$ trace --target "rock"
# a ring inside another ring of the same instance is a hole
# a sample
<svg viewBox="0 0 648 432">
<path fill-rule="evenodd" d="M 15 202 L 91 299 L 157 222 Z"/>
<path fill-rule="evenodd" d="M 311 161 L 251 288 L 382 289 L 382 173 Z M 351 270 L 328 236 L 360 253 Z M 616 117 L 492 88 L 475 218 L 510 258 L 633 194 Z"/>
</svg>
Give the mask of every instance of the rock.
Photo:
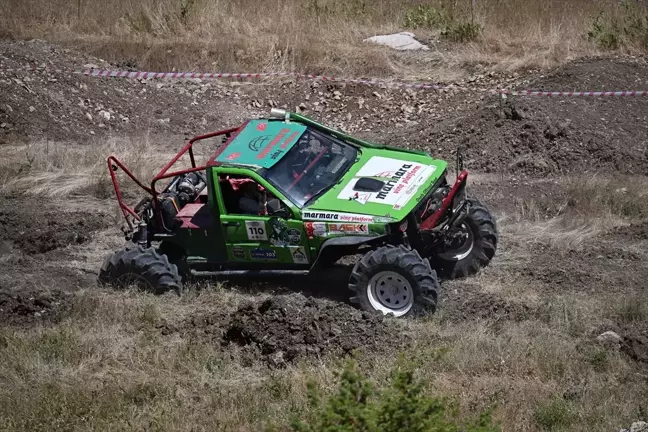
<svg viewBox="0 0 648 432">
<path fill-rule="evenodd" d="M 429 47 L 417 41 L 414 34 L 409 32 L 394 33 L 396 34 L 374 36 L 363 40 L 365 42 L 369 42 L 377 44 L 384 45 L 397 50 L 429 50 Z"/>
<path fill-rule="evenodd" d="M 36 108 L 32 106 L 29 107 L 29 112 L 32 113 L 36 111 Z"/>
<path fill-rule="evenodd" d="M 110 121 L 111 117 L 111 114 L 108 112 L 104 110 L 100 110 L 102 111 L 99 111 L 99 116 L 103 118 L 104 120 L 109 121 Z"/>
<path fill-rule="evenodd" d="M 95 64 L 91 63 L 88 63 L 83 65 L 83 67 L 86 69 L 99 69 L 99 66 Z"/>
<path fill-rule="evenodd" d="M 597 341 L 600 343 L 608 343 L 610 342 L 615 343 L 619 343 L 623 340 L 622 339 L 618 334 L 612 331 L 607 331 L 597 336 Z"/>
<path fill-rule="evenodd" d="M 85 116 L 88 120 L 92 122 L 93 120 L 93 118 L 91 114 L 90 113 L 86 113 Z"/>
<path fill-rule="evenodd" d="M 648 423 L 647 423 L 643 421 L 637 421 L 639 422 L 635 422 L 631 425 L 630 432 L 648 432 Z"/>
</svg>

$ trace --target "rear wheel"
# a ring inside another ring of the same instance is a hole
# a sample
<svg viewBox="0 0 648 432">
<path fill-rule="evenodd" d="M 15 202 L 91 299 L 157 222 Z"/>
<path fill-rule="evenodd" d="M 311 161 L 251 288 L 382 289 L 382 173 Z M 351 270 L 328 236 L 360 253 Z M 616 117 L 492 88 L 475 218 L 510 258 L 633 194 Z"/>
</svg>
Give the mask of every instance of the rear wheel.
<svg viewBox="0 0 648 432">
<path fill-rule="evenodd" d="M 491 212 L 480 202 L 475 199 L 468 199 L 469 207 L 468 214 L 462 224 L 450 231 L 446 236 L 444 250 L 436 255 L 433 260 L 438 272 L 443 277 L 452 279 L 470 276 L 478 272 L 480 268 L 487 266 L 495 254 L 498 243 L 498 233 L 495 219 Z"/>
<path fill-rule="evenodd" d="M 130 286 L 135 286 L 141 289 L 159 294 L 174 291 L 180 295 L 182 291 L 182 282 L 176 265 L 170 263 L 166 255 L 158 253 L 154 248 L 145 248 L 139 245 L 132 244 L 114 253 L 106 258 L 99 272 L 99 283 L 122 288 Z"/>
<path fill-rule="evenodd" d="M 364 310 L 373 312 L 377 311 L 383 314 L 392 314 L 396 317 L 415 316 L 434 313 L 436 308 L 439 286 L 435 271 L 431 269 L 428 261 L 420 257 L 417 251 L 408 249 L 402 245 L 397 247 L 393 246 L 386 246 L 369 252 L 355 265 L 350 280 L 349 287 L 353 294 L 350 301 Z"/>
</svg>

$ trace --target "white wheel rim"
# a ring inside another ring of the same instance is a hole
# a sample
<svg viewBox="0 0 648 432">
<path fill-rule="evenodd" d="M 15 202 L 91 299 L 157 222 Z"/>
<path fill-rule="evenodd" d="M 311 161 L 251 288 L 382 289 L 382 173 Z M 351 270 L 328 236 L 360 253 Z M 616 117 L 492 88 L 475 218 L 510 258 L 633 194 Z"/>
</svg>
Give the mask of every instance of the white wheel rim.
<svg viewBox="0 0 648 432">
<path fill-rule="evenodd" d="M 414 293 L 410 283 L 403 275 L 393 271 L 382 271 L 374 275 L 370 280 L 367 289 L 368 298 L 373 308 L 385 314 L 391 313 L 398 317 L 402 316 L 409 312 L 414 303 Z"/>
<path fill-rule="evenodd" d="M 470 241 L 469 247 L 465 251 L 457 253 L 452 251 L 452 250 L 439 254 L 440 258 L 452 260 L 456 261 L 460 261 L 469 256 L 473 249 L 474 245 L 474 236 L 470 230 L 471 228 L 462 223 L 462 227 L 468 232 L 468 241 Z M 462 245 L 459 249 L 463 249 L 466 245 Z"/>
</svg>

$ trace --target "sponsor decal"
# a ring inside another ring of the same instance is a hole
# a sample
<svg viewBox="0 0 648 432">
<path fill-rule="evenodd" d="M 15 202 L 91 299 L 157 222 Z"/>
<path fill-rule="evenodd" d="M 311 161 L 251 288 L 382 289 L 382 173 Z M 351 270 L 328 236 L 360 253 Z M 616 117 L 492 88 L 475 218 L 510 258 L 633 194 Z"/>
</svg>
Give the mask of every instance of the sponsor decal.
<svg viewBox="0 0 648 432">
<path fill-rule="evenodd" d="M 374 217 L 374 222 L 379 223 L 389 223 L 394 222 L 397 220 L 394 218 L 383 216 L 376 216 L 378 217 Z"/>
<path fill-rule="evenodd" d="M 373 222 L 374 218 L 373 216 L 368 215 L 345 213 L 330 212 L 322 211 L 303 211 L 303 220 L 324 220 L 329 221 L 352 222 L 364 222 L 366 223 Z"/>
<path fill-rule="evenodd" d="M 271 136 L 269 135 L 261 135 L 263 136 L 258 136 L 254 138 L 248 143 L 248 147 L 251 151 L 258 152 L 263 146 L 266 142 L 270 140 Z"/>
<path fill-rule="evenodd" d="M 313 224 L 312 222 L 313 228 L 313 232 L 315 236 L 321 237 L 325 237 L 326 235 L 326 224 L 324 223 L 318 222 L 314 222 Z"/>
<path fill-rule="evenodd" d="M 261 248 L 255 248 L 250 250 L 250 256 L 252 259 L 271 260 L 275 260 L 277 259 L 277 255 L 275 251 L 271 249 Z"/>
<path fill-rule="evenodd" d="M 233 247 L 232 252 L 232 254 L 235 258 L 240 259 L 245 259 L 245 251 L 243 248 L 239 247 Z"/>
<path fill-rule="evenodd" d="M 295 248 L 291 248 L 291 254 L 293 262 L 297 264 L 308 264 L 309 262 L 308 256 L 306 254 L 304 247 L 297 247 Z"/>
<path fill-rule="evenodd" d="M 267 123 L 259 123 L 257 126 L 257 130 L 261 131 L 265 131 L 266 127 L 267 127 Z"/>
<path fill-rule="evenodd" d="M 338 195 L 338 199 L 351 200 L 364 204 L 368 202 L 389 205 L 397 209 L 402 208 L 408 202 L 419 187 L 424 184 L 436 169 L 436 167 L 422 164 L 377 156 L 373 156 L 356 174 L 355 178 L 348 183 Z M 385 184 L 379 192 L 365 192 L 359 193 L 353 189 L 358 179 L 364 177 L 380 180 Z"/>
<path fill-rule="evenodd" d="M 236 152 L 231 154 L 226 157 L 227 160 L 234 160 L 240 157 L 241 153 L 240 152 Z"/>
<path fill-rule="evenodd" d="M 268 224 L 270 228 L 269 240 L 272 245 L 284 247 L 289 245 L 288 234 L 288 229 L 285 221 L 281 219 L 274 217 L 269 220 Z"/>
<path fill-rule="evenodd" d="M 359 234 L 369 234 L 368 224 L 328 224 L 328 232 L 331 234 L 346 234 L 350 233 Z"/>
<path fill-rule="evenodd" d="M 326 228 L 326 223 L 320 222 L 306 222 L 304 224 L 307 235 L 309 239 L 313 239 L 315 236 L 320 237 L 326 237 L 327 233 Z"/>
<path fill-rule="evenodd" d="M 287 235 L 288 242 L 292 245 L 298 245 L 301 241 L 301 231 L 297 229 L 291 228 L 293 229 L 288 229 L 286 233 Z"/>
<path fill-rule="evenodd" d="M 265 223 L 261 221 L 246 221 L 246 230 L 247 236 L 249 240 L 260 241 L 267 241 L 268 237 L 265 225 Z"/>
<path fill-rule="evenodd" d="M 279 132 L 257 157 L 257 159 L 264 159 L 272 151 L 273 147 L 283 140 L 283 139 L 291 130 L 287 128 L 282 128 Z"/>
<path fill-rule="evenodd" d="M 298 133 L 297 132 L 293 132 L 292 134 L 288 136 L 281 146 L 282 151 L 283 150 L 286 150 L 292 141 L 296 139 L 298 135 Z"/>
</svg>

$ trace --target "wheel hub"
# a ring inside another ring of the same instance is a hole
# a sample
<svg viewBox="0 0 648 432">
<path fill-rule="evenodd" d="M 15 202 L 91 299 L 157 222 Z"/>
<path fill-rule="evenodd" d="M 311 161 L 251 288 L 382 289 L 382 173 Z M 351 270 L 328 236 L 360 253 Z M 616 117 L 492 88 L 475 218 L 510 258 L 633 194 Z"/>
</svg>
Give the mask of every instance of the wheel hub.
<svg viewBox="0 0 648 432">
<path fill-rule="evenodd" d="M 374 275 L 370 280 L 367 289 L 368 297 L 373 308 L 382 312 L 383 314 L 392 313 L 397 317 L 404 315 L 410 310 L 414 302 L 414 294 L 410 282 L 402 275 L 393 271 L 382 271 Z"/>
<path fill-rule="evenodd" d="M 472 252 L 474 241 L 472 230 L 463 222 L 457 229 L 447 234 L 444 244 L 444 251 L 438 255 L 444 259 L 446 259 L 458 261 L 464 259 Z"/>
</svg>

